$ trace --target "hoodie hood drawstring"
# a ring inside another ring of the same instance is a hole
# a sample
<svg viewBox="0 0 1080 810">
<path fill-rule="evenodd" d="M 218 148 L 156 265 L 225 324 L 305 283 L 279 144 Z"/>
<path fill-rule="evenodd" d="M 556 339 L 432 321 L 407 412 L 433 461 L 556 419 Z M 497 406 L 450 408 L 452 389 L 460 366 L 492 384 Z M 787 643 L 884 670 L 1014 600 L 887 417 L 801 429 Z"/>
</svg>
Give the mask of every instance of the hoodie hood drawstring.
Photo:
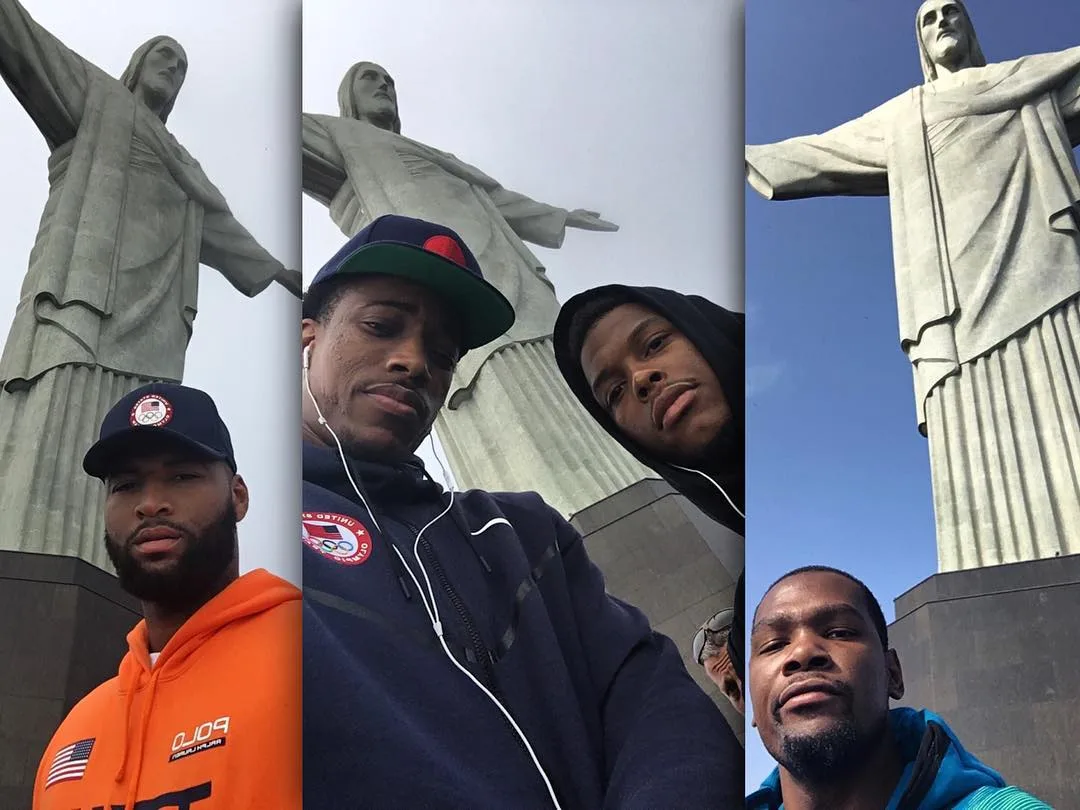
<svg viewBox="0 0 1080 810">
<path fill-rule="evenodd" d="M 125 694 L 122 727 L 122 759 L 114 781 L 120 783 L 124 778 L 130 750 L 130 734 L 131 714 L 137 687 L 135 682 L 123 684 L 121 688 L 125 690 Z"/>
<path fill-rule="evenodd" d="M 159 679 L 157 672 L 151 672 L 146 697 L 143 703 L 137 734 L 134 740 L 135 756 L 133 762 L 132 776 L 124 805 L 124 810 L 134 810 L 142 767 L 145 744 L 152 708 Z M 131 721 L 131 710 L 136 689 L 133 684 L 125 701 L 125 714 L 124 753 L 116 779 L 117 783 L 123 780 L 131 747 L 128 728 Z"/>
</svg>

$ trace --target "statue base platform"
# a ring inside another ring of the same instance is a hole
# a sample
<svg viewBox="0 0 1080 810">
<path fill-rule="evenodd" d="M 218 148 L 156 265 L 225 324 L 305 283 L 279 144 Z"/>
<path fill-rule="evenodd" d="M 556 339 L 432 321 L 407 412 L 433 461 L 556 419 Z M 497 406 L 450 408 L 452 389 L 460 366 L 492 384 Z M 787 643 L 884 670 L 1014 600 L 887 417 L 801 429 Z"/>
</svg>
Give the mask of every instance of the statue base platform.
<svg viewBox="0 0 1080 810">
<path fill-rule="evenodd" d="M 116 674 L 120 660 L 127 649 L 126 635 L 141 617 L 138 603 L 121 590 L 115 576 L 76 558 L 0 550 L 0 808 L 30 808 L 37 767 L 50 738 L 71 708 L 95 687 Z"/>
<path fill-rule="evenodd" d="M 701 624 L 717 612 L 733 605 L 736 580 L 743 567 L 743 539 L 710 519 L 662 480 L 646 478 L 572 515 L 571 523 L 583 534 L 590 559 L 604 572 L 608 593 L 641 609 L 647 615 L 654 629 L 671 638 L 677 645 L 692 677 L 718 704 L 740 741 L 744 743 L 743 719 L 692 659 L 692 638 Z"/>
<path fill-rule="evenodd" d="M 951 725 L 967 750 L 1001 773 L 1007 782 L 1027 790 L 1053 807 L 1073 807 L 1080 793 L 1080 748 L 1075 742 L 1080 705 L 1080 554 L 934 575 L 895 599 L 896 620 L 889 630 L 892 645 L 899 653 L 907 690 L 902 705 L 935 711 Z"/>
</svg>

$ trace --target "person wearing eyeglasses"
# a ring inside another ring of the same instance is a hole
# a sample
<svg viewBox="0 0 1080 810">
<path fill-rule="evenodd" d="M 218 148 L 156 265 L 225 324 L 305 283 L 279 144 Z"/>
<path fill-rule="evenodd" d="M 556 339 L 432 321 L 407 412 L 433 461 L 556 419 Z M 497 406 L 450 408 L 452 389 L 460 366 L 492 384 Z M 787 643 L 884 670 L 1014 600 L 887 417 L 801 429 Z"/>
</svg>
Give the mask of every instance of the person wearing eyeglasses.
<svg viewBox="0 0 1080 810">
<path fill-rule="evenodd" d="M 735 607 L 717 612 L 699 628 L 693 639 L 692 650 L 694 662 L 704 667 L 706 673 L 741 716 L 745 714 L 743 679 L 743 641 L 742 626 L 743 575 L 740 576 L 736 591 Z"/>
</svg>

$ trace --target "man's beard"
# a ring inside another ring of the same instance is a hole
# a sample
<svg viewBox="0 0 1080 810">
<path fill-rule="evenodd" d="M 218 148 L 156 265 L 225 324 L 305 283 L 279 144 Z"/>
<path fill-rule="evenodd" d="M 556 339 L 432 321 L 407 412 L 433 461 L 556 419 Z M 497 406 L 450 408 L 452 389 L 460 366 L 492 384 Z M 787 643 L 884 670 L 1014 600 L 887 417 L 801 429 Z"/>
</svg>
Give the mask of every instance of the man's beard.
<svg viewBox="0 0 1080 810">
<path fill-rule="evenodd" d="M 419 447 L 432 432 L 432 424 L 427 424 L 419 431 L 419 435 L 395 435 L 393 442 L 383 442 L 360 438 L 347 426 L 335 430 L 337 439 L 348 458 L 360 461 L 396 465 L 407 461 L 412 458 Z M 336 451 L 336 445 L 331 434 L 331 441 L 327 446 Z"/>
<path fill-rule="evenodd" d="M 219 517 L 204 530 L 195 534 L 177 524 L 167 521 L 147 522 L 151 526 L 166 526 L 175 530 L 181 535 L 184 546 L 182 553 L 167 570 L 147 570 L 132 552 L 134 535 L 147 525 L 142 526 L 122 543 L 114 542 L 106 533 L 106 550 L 116 570 L 121 587 L 132 596 L 171 611 L 184 611 L 201 604 L 223 580 L 235 554 L 237 518 L 234 503 L 229 499 Z"/>
<path fill-rule="evenodd" d="M 852 718 L 843 716 L 833 727 L 816 734 L 799 736 L 786 736 L 781 743 L 781 749 L 775 757 L 779 764 L 799 781 L 811 785 L 835 784 L 859 770 L 876 749 L 878 743 L 887 730 L 887 721 L 867 732 L 859 733 Z"/>
</svg>

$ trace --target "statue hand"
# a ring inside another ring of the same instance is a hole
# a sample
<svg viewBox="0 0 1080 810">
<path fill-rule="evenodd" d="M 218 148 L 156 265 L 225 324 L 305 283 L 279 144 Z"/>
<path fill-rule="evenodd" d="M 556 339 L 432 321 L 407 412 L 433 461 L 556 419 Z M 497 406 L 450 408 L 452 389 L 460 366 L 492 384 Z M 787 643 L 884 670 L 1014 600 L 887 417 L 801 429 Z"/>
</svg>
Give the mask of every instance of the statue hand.
<svg viewBox="0 0 1080 810">
<path fill-rule="evenodd" d="M 613 232 L 618 231 L 619 226 L 613 223 L 601 219 L 599 212 L 590 211 L 583 209 L 577 209 L 569 212 L 566 221 L 566 227 L 570 227 L 594 231 Z"/>
<path fill-rule="evenodd" d="M 302 298 L 303 285 L 302 272 L 283 268 L 274 280 L 298 298 Z"/>
</svg>

